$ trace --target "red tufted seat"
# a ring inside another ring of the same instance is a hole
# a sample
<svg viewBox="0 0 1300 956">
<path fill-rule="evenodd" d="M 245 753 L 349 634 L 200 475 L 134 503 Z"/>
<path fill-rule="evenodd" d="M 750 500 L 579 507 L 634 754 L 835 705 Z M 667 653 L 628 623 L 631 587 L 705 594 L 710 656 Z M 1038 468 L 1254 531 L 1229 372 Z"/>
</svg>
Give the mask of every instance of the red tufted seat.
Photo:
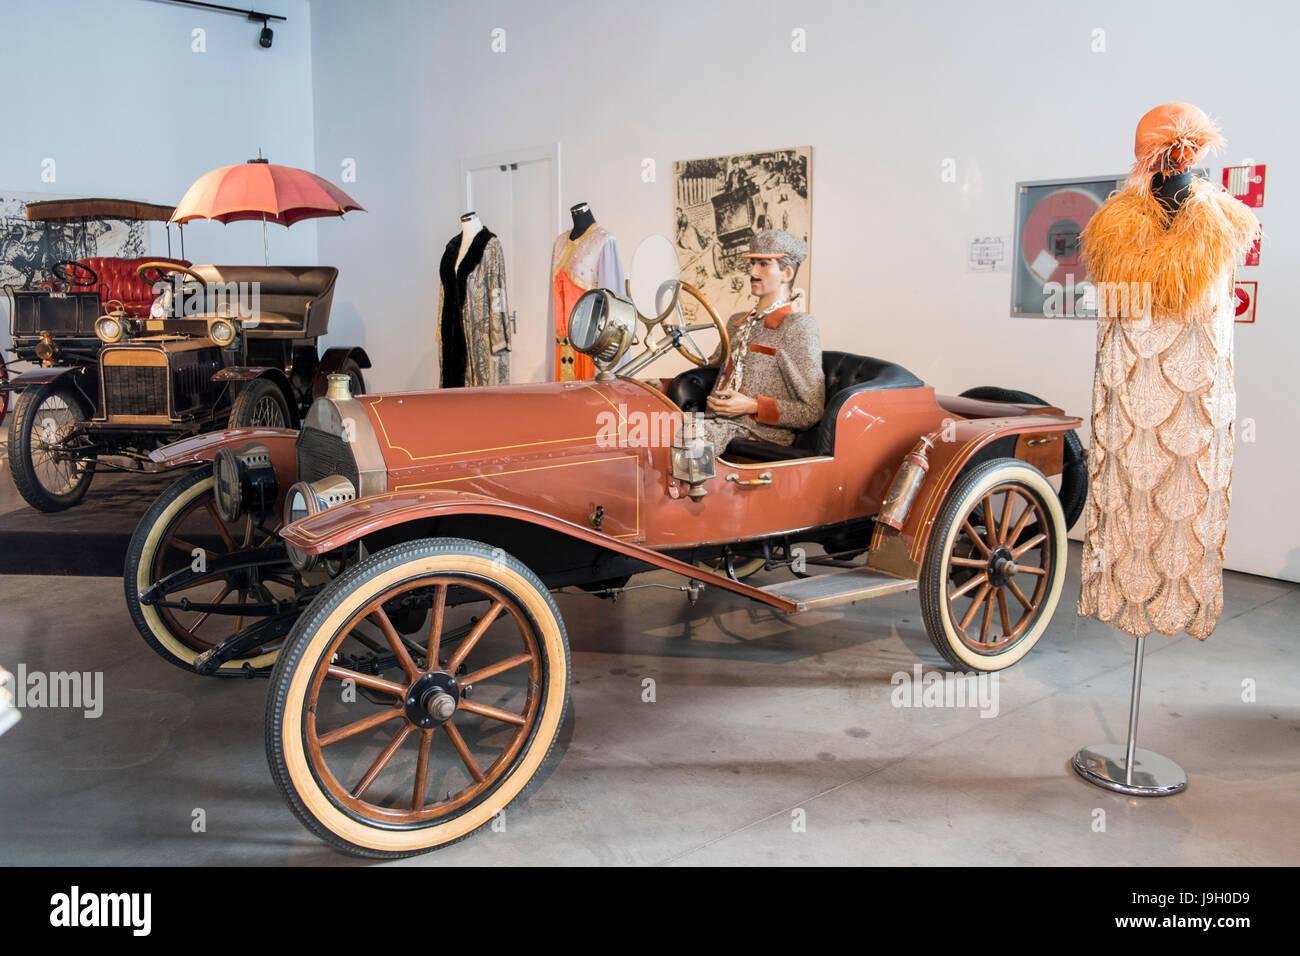
<svg viewBox="0 0 1300 956">
<path fill-rule="evenodd" d="M 90 257 L 77 260 L 93 269 L 99 278 L 99 284 L 86 291 L 98 291 L 101 297 L 101 306 L 107 311 L 109 300 L 117 300 L 123 303 L 129 316 L 146 316 L 155 297 L 150 285 L 139 279 L 135 271 L 146 262 L 168 262 L 187 266 L 192 265 L 188 260 L 155 256 L 137 258 Z"/>
</svg>

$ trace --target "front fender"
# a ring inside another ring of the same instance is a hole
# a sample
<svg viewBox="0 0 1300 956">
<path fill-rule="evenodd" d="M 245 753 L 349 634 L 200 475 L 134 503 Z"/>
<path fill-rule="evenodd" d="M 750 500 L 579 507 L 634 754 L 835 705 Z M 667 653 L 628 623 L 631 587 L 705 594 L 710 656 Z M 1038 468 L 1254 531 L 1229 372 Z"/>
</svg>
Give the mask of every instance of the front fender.
<svg viewBox="0 0 1300 956">
<path fill-rule="evenodd" d="M 1029 438 L 1077 429 L 1082 423 L 1082 419 L 1061 414 L 1036 414 L 1019 416 L 950 421 L 944 429 L 935 434 L 935 446 L 928 456 L 930 468 L 901 529 L 897 531 L 881 523 L 877 523 L 872 540 L 868 565 L 910 578 L 919 577 L 931 530 L 948 492 L 965 466 L 986 446 L 996 440 L 1009 436 L 1022 436 L 1017 443 L 1017 456 L 1037 466 L 1031 455 L 1021 454 Z M 1059 463 L 1060 450 L 1059 445 L 1053 449 Z"/>
<path fill-rule="evenodd" d="M 98 384 L 95 366 L 52 366 L 31 369 L 10 377 L 5 387 L 7 391 L 17 392 L 29 388 L 51 383 L 66 377 L 82 395 L 93 410 L 97 407 Z"/>
<path fill-rule="evenodd" d="M 689 563 L 541 512 L 507 503 L 485 495 L 444 490 L 412 490 L 372 496 L 339 505 L 291 524 L 281 530 L 281 536 L 291 545 L 309 554 L 321 554 L 332 551 L 366 535 L 401 524 L 431 518 L 468 515 L 504 517 L 536 525 L 695 580 L 705 581 L 784 611 L 797 611 L 797 604 L 790 600 L 703 570 Z"/>
<path fill-rule="evenodd" d="M 213 461 L 218 451 L 224 447 L 238 447 L 251 441 L 263 442 L 270 453 L 275 470 L 281 499 L 287 490 L 296 480 L 295 442 L 298 435 L 297 430 L 263 427 L 250 427 L 217 432 L 212 432 L 180 440 L 150 452 L 149 456 L 154 465 L 154 470 L 162 471 L 184 466 Z"/>
</svg>

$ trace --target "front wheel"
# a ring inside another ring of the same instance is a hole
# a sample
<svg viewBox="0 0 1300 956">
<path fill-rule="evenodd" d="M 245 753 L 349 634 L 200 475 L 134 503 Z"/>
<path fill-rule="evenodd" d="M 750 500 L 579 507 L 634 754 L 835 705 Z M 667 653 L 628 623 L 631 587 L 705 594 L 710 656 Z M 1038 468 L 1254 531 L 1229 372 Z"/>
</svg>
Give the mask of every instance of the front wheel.
<svg viewBox="0 0 1300 956">
<path fill-rule="evenodd" d="M 570 676 L 568 639 L 557 608 L 543 583 L 517 559 L 477 541 L 438 537 L 393 546 L 348 569 L 325 588 L 295 626 L 272 673 L 266 713 L 266 747 L 272 775 L 293 812 L 317 837 L 351 855 L 394 859 L 453 844 L 493 820 L 533 781 L 555 742 L 568 703 Z M 427 622 L 411 637 L 401 635 L 390 619 L 395 608 L 421 607 Z"/>
<path fill-rule="evenodd" d="M 14 482 L 21 495 L 32 507 L 45 512 L 60 511 L 76 505 L 82 500 L 92 480 L 95 468 L 95 456 L 78 452 L 78 445 L 86 440 L 78 434 L 81 424 L 89 419 L 91 410 L 75 386 L 62 379 L 27 388 L 19 394 L 9 426 L 8 445 Z"/>
<path fill-rule="evenodd" d="M 1050 623 L 1063 588 L 1066 566 L 1067 533 L 1060 500 L 1043 473 L 1018 459 L 1004 458 L 985 462 L 964 474 L 949 493 L 932 528 L 919 583 L 923 617 L 930 638 L 943 657 L 956 668 L 991 672 L 1011 666 L 1029 652 Z"/>
<path fill-rule="evenodd" d="M 228 524 L 217 512 L 212 469 L 203 467 L 175 481 L 142 516 L 128 546 L 124 574 L 125 600 L 133 622 L 149 647 L 170 663 L 193 674 L 195 657 L 251 626 L 278 620 L 287 633 L 287 618 L 301 602 L 300 583 L 287 559 L 281 564 L 256 565 L 208 573 L 206 564 L 274 542 L 278 521 L 271 517 L 259 522 L 250 515 Z M 277 655 L 279 640 L 263 645 L 251 654 L 224 662 L 216 672 L 219 677 L 269 670 Z M 165 578 L 173 582 L 150 604 L 142 604 L 140 596 Z M 188 568 L 193 573 L 179 579 L 174 576 Z"/>
</svg>

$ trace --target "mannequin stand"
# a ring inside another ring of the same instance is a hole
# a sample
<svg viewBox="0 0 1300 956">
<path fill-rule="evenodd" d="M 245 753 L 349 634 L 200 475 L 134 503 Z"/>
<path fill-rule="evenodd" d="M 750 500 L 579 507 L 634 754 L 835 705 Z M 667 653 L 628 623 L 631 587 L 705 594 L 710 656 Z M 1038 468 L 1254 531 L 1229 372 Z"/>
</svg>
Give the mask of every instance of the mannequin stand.
<svg viewBox="0 0 1300 956">
<path fill-rule="evenodd" d="M 1176 763 L 1157 753 L 1136 748 L 1137 727 L 1145 638 L 1137 638 L 1131 694 L 1130 720 L 1127 747 L 1116 744 L 1101 744 L 1079 750 L 1072 758 L 1072 767 L 1079 776 L 1096 786 L 1134 796 L 1167 796 L 1183 791 L 1187 784 L 1186 774 Z"/>
</svg>

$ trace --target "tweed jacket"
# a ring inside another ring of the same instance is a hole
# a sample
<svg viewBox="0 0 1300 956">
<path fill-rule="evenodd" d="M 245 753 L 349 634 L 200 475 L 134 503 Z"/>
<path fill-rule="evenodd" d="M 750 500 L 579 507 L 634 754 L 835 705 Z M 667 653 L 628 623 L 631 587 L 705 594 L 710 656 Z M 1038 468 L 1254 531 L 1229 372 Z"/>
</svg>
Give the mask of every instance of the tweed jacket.
<svg viewBox="0 0 1300 956">
<path fill-rule="evenodd" d="M 822 418 L 825 406 L 825 383 L 818 327 L 812 316 L 786 306 L 756 321 L 745 343 L 743 329 L 750 313 L 737 313 L 727 322 L 732 344 L 728 360 L 718 376 L 713 393 L 724 391 L 743 355 L 739 391 L 756 399 L 759 408 L 754 415 L 707 419 L 705 428 L 720 454 L 731 438 L 739 436 L 752 437 L 784 445 L 792 444 L 796 432 L 811 428 Z"/>
</svg>

